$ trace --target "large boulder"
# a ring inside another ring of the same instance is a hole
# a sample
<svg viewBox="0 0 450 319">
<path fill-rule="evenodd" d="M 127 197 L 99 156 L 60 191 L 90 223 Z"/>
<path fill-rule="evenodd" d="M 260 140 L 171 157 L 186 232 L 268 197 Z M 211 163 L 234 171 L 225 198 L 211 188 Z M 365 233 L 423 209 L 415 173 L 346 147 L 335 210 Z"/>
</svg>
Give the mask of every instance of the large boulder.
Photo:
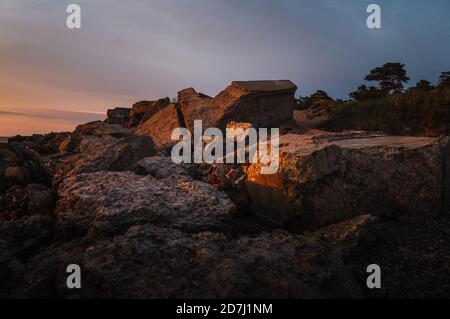
<svg viewBox="0 0 450 319">
<path fill-rule="evenodd" d="M 110 124 L 100 121 L 96 121 L 77 126 L 74 132 L 67 137 L 59 144 L 58 148 L 60 155 L 67 155 L 76 153 L 87 152 L 96 153 L 106 146 L 122 138 L 132 136 L 132 131 L 117 124 Z M 93 146 L 93 149 L 85 149 L 90 146 Z"/>
<path fill-rule="evenodd" d="M 261 235 L 255 238 L 247 237 L 232 241 L 222 234 L 206 233 L 190 235 L 174 230 L 159 228 L 149 225 L 130 228 L 126 234 L 117 237 L 112 241 L 99 242 L 80 257 L 87 273 L 86 284 L 89 288 L 82 291 L 88 296 L 147 298 L 315 298 L 330 296 L 355 297 L 360 295 L 359 287 L 349 280 L 350 276 L 340 262 L 339 253 L 327 253 L 326 246 L 316 241 L 282 232 Z M 134 262 L 137 255 L 140 262 Z M 104 258 L 105 254 L 114 258 Z M 335 286 L 329 282 L 338 282 Z"/>
<path fill-rule="evenodd" d="M 288 134 L 280 137 L 280 167 L 278 173 L 271 175 L 261 175 L 260 164 L 252 164 L 247 171 L 247 188 L 251 203 L 254 212 L 279 224 L 288 224 L 292 227 L 313 228 L 342 221 L 355 216 L 368 213 L 390 217 L 411 219 L 434 215 L 442 210 L 446 204 L 444 199 L 448 197 L 448 191 L 443 181 L 448 180 L 445 163 L 449 161 L 448 156 L 449 138 L 402 137 L 360 133 L 344 133 L 338 134 L 317 133 L 309 135 Z"/>
<path fill-rule="evenodd" d="M 217 127 L 221 129 L 225 129 L 228 123 L 233 121 L 240 122 L 248 122 L 257 127 L 277 127 L 284 121 L 293 119 L 293 111 L 295 104 L 295 100 L 294 95 L 297 88 L 291 81 L 252 81 L 242 82 L 232 82 L 232 84 L 214 98 L 196 92 L 194 89 L 190 88 L 183 90 L 178 93 L 178 102 L 187 128 L 192 131 L 195 120 L 203 120 L 203 128 Z"/>
<path fill-rule="evenodd" d="M 83 138 L 79 146 L 79 151 L 67 157 L 58 165 L 53 182 L 56 186 L 66 177 L 85 173 L 103 171 L 125 171 L 129 169 L 140 160 L 146 157 L 157 155 L 158 153 L 151 138 L 147 136 L 141 136 L 131 135 L 120 139 L 111 138 L 107 139 L 89 136 Z"/>
<path fill-rule="evenodd" d="M 124 232 L 129 226 L 149 223 L 176 228 L 189 232 L 195 232 L 206 230 L 223 229 L 226 221 L 231 219 L 235 208 L 232 202 L 223 194 L 214 189 L 211 185 L 195 180 L 185 175 L 174 175 L 158 178 L 151 175 L 142 176 L 129 172 L 99 172 L 78 175 L 65 179 L 59 188 L 58 194 L 61 199 L 57 202 L 58 228 L 58 234 L 65 237 L 76 236 L 90 231 L 99 234 L 119 234 Z"/>
</svg>

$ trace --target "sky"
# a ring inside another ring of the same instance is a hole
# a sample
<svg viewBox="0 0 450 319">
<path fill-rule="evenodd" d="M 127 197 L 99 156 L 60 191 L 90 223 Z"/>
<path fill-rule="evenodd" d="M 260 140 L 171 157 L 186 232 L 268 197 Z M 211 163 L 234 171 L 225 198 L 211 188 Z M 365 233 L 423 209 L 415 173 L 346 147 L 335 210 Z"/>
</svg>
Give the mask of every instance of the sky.
<svg viewBox="0 0 450 319">
<path fill-rule="evenodd" d="M 18 0 L 0 0 L 0 136 L 19 134 L 42 133 L 54 130 L 70 130 L 87 119 L 101 119 L 110 107 L 130 107 L 135 101 L 177 96 L 178 91 L 189 86 L 213 97 L 234 80 L 289 79 L 299 86 L 298 95 L 306 96 L 321 88 L 335 98 L 346 98 L 347 94 L 363 83 L 364 76 L 373 68 L 388 62 L 401 62 L 405 64 L 412 84 L 423 78 L 435 83 L 440 72 L 450 70 L 450 1 L 446 0 L 307 0 Z M 371 3 L 379 4 L 382 10 L 382 29 L 368 29 L 366 8 Z M 68 29 L 66 8 L 71 2 L 81 6 L 81 29 Z"/>
</svg>

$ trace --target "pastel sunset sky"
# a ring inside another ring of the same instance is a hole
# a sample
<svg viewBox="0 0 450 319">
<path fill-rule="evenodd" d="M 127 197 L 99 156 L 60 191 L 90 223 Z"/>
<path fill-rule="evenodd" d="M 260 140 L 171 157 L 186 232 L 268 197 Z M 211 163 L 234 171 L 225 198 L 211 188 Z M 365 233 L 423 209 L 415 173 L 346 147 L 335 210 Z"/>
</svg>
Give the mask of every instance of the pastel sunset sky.
<svg viewBox="0 0 450 319">
<path fill-rule="evenodd" d="M 435 82 L 440 72 L 450 70 L 450 0 L 344 0 L 127 0 L 0 0 L 0 136 L 70 130 L 77 124 L 103 118 L 107 108 L 119 106 L 129 106 L 136 101 L 176 95 L 179 90 L 191 86 L 209 95 L 215 95 L 233 80 L 278 79 L 290 79 L 299 86 L 298 95 L 308 95 L 318 89 L 325 89 L 331 96 L 344 98 L 361 83 L 364 76 L 369 70 L 386 62 L 405 62 L 412 84 L 421 79 Z M 80 4 L 82 11 L 82 29 L 70 31 L 66 26 L 66 7 L 71 3 Z M 371 3 L 378 3 L 382 9 L 382 30 L 369 30 L 366 25 L 366 7 Z"/>
</svg>

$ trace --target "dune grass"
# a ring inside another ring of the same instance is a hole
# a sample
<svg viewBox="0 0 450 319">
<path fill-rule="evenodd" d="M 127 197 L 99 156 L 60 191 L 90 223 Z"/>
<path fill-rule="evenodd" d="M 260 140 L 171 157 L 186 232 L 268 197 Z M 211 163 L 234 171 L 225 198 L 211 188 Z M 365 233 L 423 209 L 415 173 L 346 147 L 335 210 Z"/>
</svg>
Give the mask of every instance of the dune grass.
<svg viewBox="0 0 450 319">
<path fill-rule="evenodd" d="M 324 125 L 324 129 L 332 131 L 353 130 L 380 131 L 392 134 L 407 134 L 416 135 L 427 134 L 431 135 L 444 134 L 448 134 L 450 127 L 450 87 L 431 90 L 426 90 L 412 89 L 405 92 L 388 96 L 376 100 L 341 102 L 335 108 L 331 110 L 329 119 Z"/>
</svg>

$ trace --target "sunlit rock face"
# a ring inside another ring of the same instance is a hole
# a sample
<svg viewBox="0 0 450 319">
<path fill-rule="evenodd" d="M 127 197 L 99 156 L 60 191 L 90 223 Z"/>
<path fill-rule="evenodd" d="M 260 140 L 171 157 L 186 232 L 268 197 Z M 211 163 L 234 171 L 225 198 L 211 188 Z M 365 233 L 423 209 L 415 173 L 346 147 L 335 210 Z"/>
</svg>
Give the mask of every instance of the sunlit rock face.
<svg viewBox="0 0 450 319">
<path fill-rule="evenodd" d="M 174 130 L 183 126 L 182 120 L 180 121 L 176 104 L 169 104 L 155 111 L 148 119 L 137 128 L 135 132 L 139 135 L 150 136 L 155 143 L 156 147 L 161 150 L 169 150 L 170 148 L 176 142 L 171 140 L 171 135 Z"/>
<path fill-rule="evenodd" d="M 291 81 L 254 81 L 244 82 L 234 82 L 214 98 L 196 92 L 192 87 L 178 92 L 178 103 L 171 103 L 167 98 L 152 102 L 139 102 L 134 105 L 129 120 L 129 128 L 137 125 L 136 134 L 150 136 L 159 150 L 167 151 L 175 143 L 171 139 L 171 134 L 175 128 L 184 127 L 194 132 L 194 121 L 201 120 L 203 130 L 214 127 L 224 130 L 230 122 L 245 122 L 257 128 L 262 127 L 268 128 L 277 127 L 284 122 L 293 120 L 293 111 L 295 103 L 294 95 L 297 88 Z"/>
<path fill-rule="evenodd" d="M 257 127 L 275 127 L 284 121 L 292 119 L 295 102 L 294 94 L 297 88 L 291 81 L 235 81 L 223 91 L 213 98 L 207 96 L 197 92 L 192 87 L 178 92 L 178 101 L 182 115 L 188 129 L 193 130 L 194 120 L 203 120 L 203 128 L 217 127 L 222 129 L 226 128 L 227 124 L 232 121 L 241 122 L 248 122 Z"/>
<path fill-rule="evenodd" d="M 124 128 L 119 125 L 113 125 L 98 121 L 78 126 L 71 136 L 60 145 L 60 149 L 65 155 L 55 163 L 55 175 L 53 179 L 53 185 L 59 185 L 66 177 L 84 173 L 102 171 L 124 171 L 129 169 L 137 162 L 143 158 L 156 155 L 158 153 L 152 140 L 149 136 L 141 136 L 134 134 L 132 130 Z"/>
<path fill-rule="evenodd" d="M 128 127 L 130 128 L 134 128 L 144 123 L 151 117 L 170 104 L 170 98 L 163 98 L 156 101 L 143 101 L 135 103 L 132 108 L 130 113 Z"/>
<path fill-rule="evenodd" d="M 448 138 L 402 137 L 361 133 L 337 134 L 319 132 L 311 135 L 286 134 L 280 138 L 280 169 L 276 175 L 262 175 L 258 164 L 251 165 L 247 171 L 247 189 L 254 212 L 279 224 L 286 224 L 300 228 L 313 228 L 342 221 L 364 213 L 382 214 L 388 217 L 412 219 L 436 214 L 448 205 L 448 174 L 446 166 L 448 162 Z"/>
</svg>

